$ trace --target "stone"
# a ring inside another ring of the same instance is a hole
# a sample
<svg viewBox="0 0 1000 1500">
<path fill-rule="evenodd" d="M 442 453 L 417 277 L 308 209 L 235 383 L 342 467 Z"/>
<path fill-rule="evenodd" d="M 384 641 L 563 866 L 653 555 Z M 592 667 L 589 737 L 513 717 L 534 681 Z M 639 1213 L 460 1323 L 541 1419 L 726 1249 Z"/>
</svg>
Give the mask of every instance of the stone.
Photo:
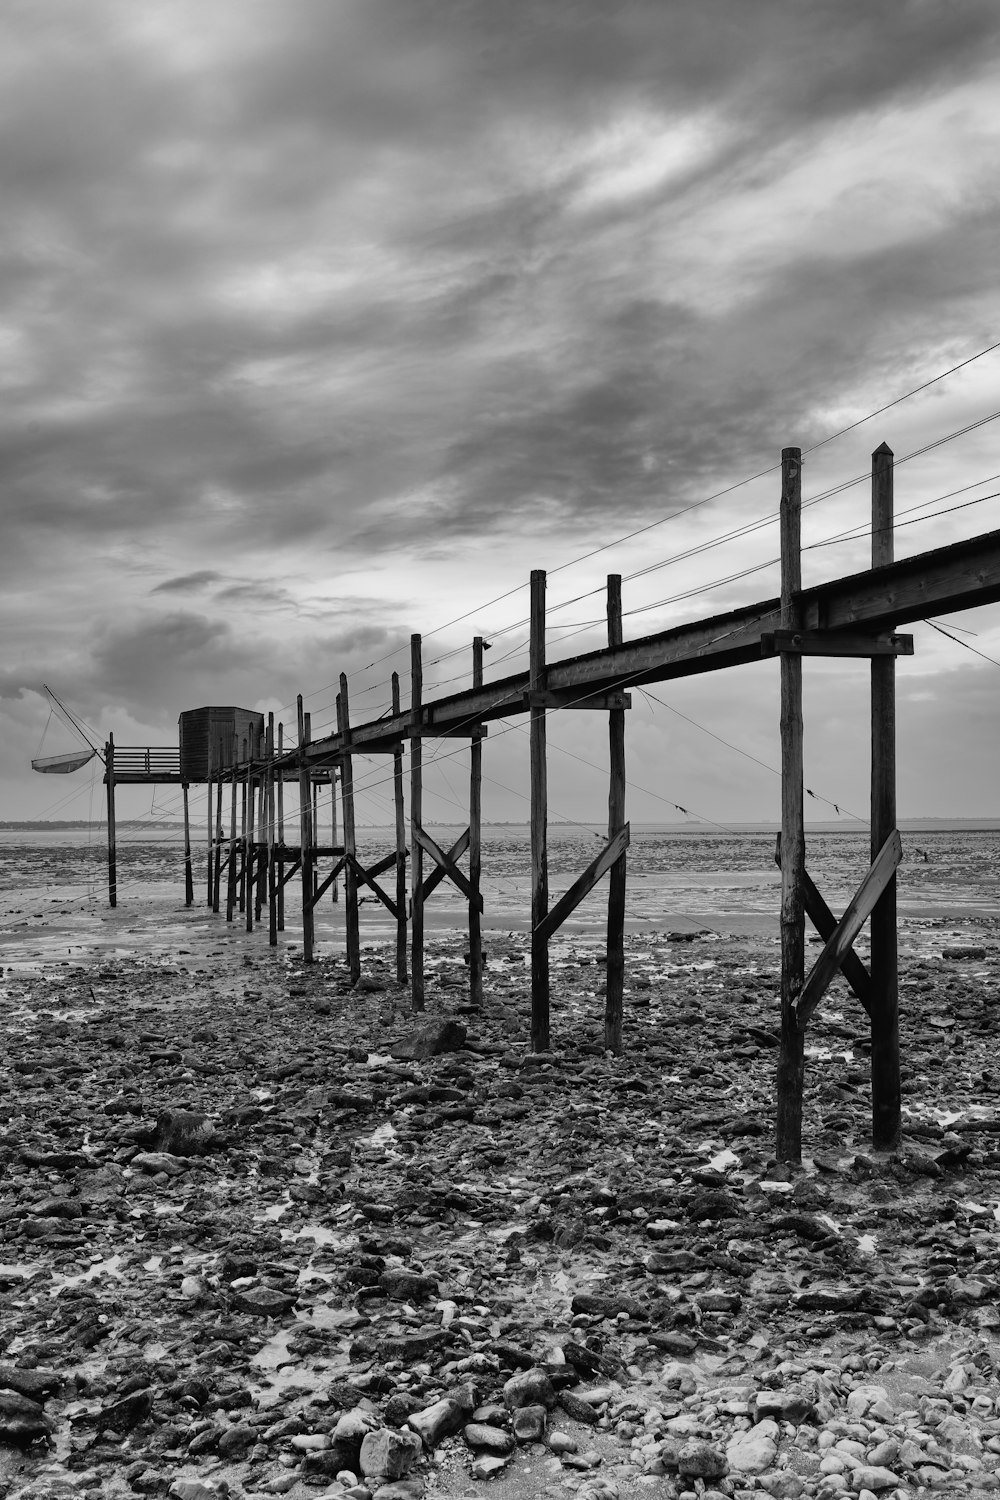
<svg viewBox="0 0 1000 1500">
<path fill-rule="evenodd" d="M 293 1309 L 298 1299 L 297 1294 L 281 1292 L 268 1286 L 256 1286 L 248 1288 L 232 1288 L 230 1292 L 234 1306 L 240 1310 L 253 1316 L 273 1318 L 283 1316 Z"/>
<path fill-rule="evenodd" d="M 485 1422 L 471 1422 L 462 1429 L 464 1439 L 471 1449 L 486 1449 L 494 1453 L 506 1455 L 515 1449 L 515 1440 L 511 1433 Z"/>
<path fill-rule="evenodd" d="M 556 1395 L 550 1379 L 545 1370 L 536 1367 L 516 1374 L 506 1381 L 503 1387 L 503 1398 L 505 1406 L 510 1411 L 523 1407 L 541 1404 L 550 1410 L 555 1405 Z"/>
<path fill-rule="evenodd" d="M 53 1425 L 45 1415 L 41 1405 L 16 1391 L 0 1390 L 0 1443 L 21 1447 L 26 1447 L 36 1440 L 47 1438 L 53 1430 Z"/>
<path fill-rule="evenodd" d="M 134 1169 L 150 1174 L 157 1174 L 162 1173 L 172 1177 L 180 1175 L 187 1170 L 187 1165 L 179 1156 L 166 1152 L 141 1152 L 133 1157 L 129 1165 Z"/>
<path fill-rule="evenodd" d="M 596 1425 L 599 1419 L 595 1406 L 572 1391 L 564 1390 L 559 1393 L 559 1404 L 565 1413 L 572 1419 L 587 1425 Z"/>
<path fill-rule="evenodd" d="M 875 1493 L 900 1486 L 904 1482 L 897 1474 L 887 1468 L 873 1465 L 861 1465 L 852 1469 L 851 1476 L 851 1483 L 856 1490 L 867 1489 Z"/>
<path fill-rule="evenodd" d="M 222 1144 L 218 1129 L 210 1118 L 198 1112 L 181 1109 L 162 1111 L 157 1117 L 154 1143 L 157 1150 L 179 1157 L 190 1157 L 206 1154 Z"/>
<path fill-rule="evenodd" d="M 0 1388 L 15 1391 L 31 1400 L 41 1402 L 61 1389 L 66 1378 L 61 1372 L 46 1368 L 23 1369 L 12 1364 L 0 1361 Z"/>
<path fill-rule="evenodd" d="M 758 1391 L 755 1398 L 755 1408 L 758 1421 L 762 1418 L 769 1417 L 799 1425 L 816 1419 L 817 1413 L 815 1404 L 803 1391 L 791 1387 L 783 1390 L 766 1390 Z"/>
<path fill-rule="evenodd" d="M 541 1441 L 545 1432 L 547 1412 L 545 1405 L 528 1405 L 516 1408 L 513 1417 L 513 1431 L 517 1442 L 524 1444 Z"/>
<path fill-rule="evenodd" d="M 422 1451 L 421 1438 L 415 1433 L 389 1428 L 381 1428 L 366 1434 L 361 1444 L 359 1464 L 365 1478 L 376 1476 L 392 1480 L 400 1478 L 407 1474 Z"/>
<path fill-rule="evenodd" d="M 132 1393 L 104 1408 L 94 1418 L 95 1425 L 122 1433 L 128 1432 L 148 1418 L 152 1410 L 154 1402 L 153 1393 L 146 1389 Z"/>
<path fill-rule="evenodd" d="M 737 1433 L 729 1441 L 726 1448 L 726 1459 L 731 1472 L 746 1474 L 759 1474 L 770 1468 L 776 1455 L 779 1429 L 775 1421 L 769 1418 L 761 1421 L 748 1431 Z"/>
<path fill-rule="evenodd" d="M 258 1431 L 247 1424 L 237 1424 L 223 1431 L 218 1442 L 218 1454 L 225 1459 L 241 1458 L 256 1442 L 258 1438 Z"/>
<path fill-rule="evenodd" d="M 680 1474 L 685 1477 L 705 1480 L 725 1477 L 727 1470 L 726 1456 L 712 1444 L 702 1440 L 692 1439 L 682 1444 L 677 1454 L 677 1463 Z"/>
<path fill-rule="evenodd" d="M 458 1432 L 465 1422 L 466 1413 L 461 1403 L 451 1398 L 443 1398 L 430 1406 L 409 1416 L 406 1420 L 406 1426 L 418 1435 L 428 1449 L 432 1448 L 444 1438 Z"/>
<path fill-rule="evenodd" d="M 407 1037 L 393 1044 L 390 1050 L 392 1058 L 399 1060 L 423 1060 L 449 1052 L 464 1049 L 467 1034 L 465 1026 L 451 1017 L 439 1022 L 430 1024 L 412 1033 Z"/>
<path fill-rule="evenodd" d="M 390 1268 L 385 1269 L 379 1277 L 379 1284 L 391 1299 L 411 1302 L 422 1301 L 439 1296 L 439 1286 L 436 1277 L 411 1271 L 404 1268 Z"/>
</svg>

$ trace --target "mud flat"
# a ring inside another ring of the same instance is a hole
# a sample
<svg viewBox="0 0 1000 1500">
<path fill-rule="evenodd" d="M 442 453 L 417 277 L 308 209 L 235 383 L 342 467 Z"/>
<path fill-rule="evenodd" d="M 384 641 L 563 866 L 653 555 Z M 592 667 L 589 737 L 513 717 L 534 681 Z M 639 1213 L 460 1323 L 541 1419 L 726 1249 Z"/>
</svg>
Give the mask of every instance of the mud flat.
<svg viewBox="0 0 1000 1500">
<path fill-rule="evenodd" d="M 125 939 L 135 908 L 78 962 L 56 942 L 20 963 L 43 923 L 7 935 L 0 1128 L 0 1487 L 8 1495 L 342 1496 L 665 1497 L 980 1494 L 1000 1488 L 1000 1127 L 997 1013 L 1000 933 L 994 917 L 913 916 L 901 965 L 906 1143 L 892 1158 L 869 1152 L 865 1016 L 837 985 L 811 1035 L 804 1166 L 792 1171 L 770 1160 L 778 949 L 771 935 L 652 929 L 628 937 L 625 1057 L 602 1052 L 602 967 L 598 940 L 571 934 L 553 945 L 553 1052 L 528 1054 L 528 955 L 522 934 L 490 934 L 484 1012 L 468 1013 L 462 937 L 443 933 L 428 944 L 428 1011 L 416 1019 L 393 979 L 389 947 L 371 946 L 355 991 L 335 955 L 310 969 L 195 912 Z M 72 906 L 45 919 L 59 939 L 77 928 Z"/>
</svg>

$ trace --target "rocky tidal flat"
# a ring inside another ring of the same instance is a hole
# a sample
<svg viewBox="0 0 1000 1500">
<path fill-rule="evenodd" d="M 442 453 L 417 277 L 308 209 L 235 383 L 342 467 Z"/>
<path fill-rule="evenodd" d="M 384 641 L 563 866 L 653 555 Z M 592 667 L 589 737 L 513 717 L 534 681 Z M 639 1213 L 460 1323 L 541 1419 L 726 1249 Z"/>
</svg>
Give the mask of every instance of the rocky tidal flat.
<svg viewBox="0 0 1000 1500">
<path fill-rule="evenodd" d="M 597 942 L 553 944 L 553 1052 L 528 1052 L 529 970 L 524 936 L 490 934 L 484 1011 L 471 1014 L 459 934 L 429 944 L 427 1012 L 414 1018 L 385 947 L 365 951 L 363 981 L 351 990 L 339 957 L 306 969 L 286 954 L 236 944 L 210 957 L 159 953 L 5 974 L 0 1125 L 0 1491 L 11 1497 L 136 1495 L 341 1497 L 670 1497 L 975 1495 L 1000 1490 L 1000 1117 L 996 1055 L 1000 930 L 990 917 L 963 943 L 945 923 L 914 923 L 900 969 L 906 1141 L 892 1157 L 870 1152 L 866 1017 L 838 982 L 810 1033 L 804 1165 L 790 1170 L 771 1159 L 778 947 L 773 937 L 659 931 L 628 938 L 625 1056 L 602 1050 L 603 970 Z"/>
</svg>

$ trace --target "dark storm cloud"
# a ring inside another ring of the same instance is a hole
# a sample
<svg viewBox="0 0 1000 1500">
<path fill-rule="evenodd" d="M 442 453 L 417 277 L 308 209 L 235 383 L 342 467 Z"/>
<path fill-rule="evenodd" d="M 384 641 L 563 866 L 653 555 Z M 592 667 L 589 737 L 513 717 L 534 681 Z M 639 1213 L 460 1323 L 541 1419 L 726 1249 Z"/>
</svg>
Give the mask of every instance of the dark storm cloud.
<svg viewBox="0 0 1000 1500">
<path fill-rule="evenodd" d="M 201 570 L 165 580 L 153 589 L 151 593 L 177 593 L 200 592 L 222 580 L 222 575 L 212 570 Z"/>
<path fill-rule="evenodd" d="M 388 547 L 425 536 L 428 513 L 445 537 L 604 512 L 611 497 L 624 517 L 675 504 L 734 451 L 737 439 L 803 420 L 821 379 L 767 358 L 752 372 L 727 327 L 671 298 L 669 278 L 657 299 L 647 235 L 702 194 L 768 178 L 768 152 L 806 150 L 820 124 L 933 91 L 975 72 L 995 49 L 1000 16 L 992 3 L 937 10 L 918 3 L 755 4 L 423 3 L 419 0 L 140 7 L 110 0 L 87 7 L 25 3 L 7 9 L 2 77 L 6 238 L 0 254 L 4 315 L 18 337 L 17 377 L 0 416 L 0 463 L 9 520 L 33 533 L 49 524 L 89 538 L 201 526 L 269 541 L 335 534 L 343 547 L 367 548 L 389 520 Z M 668 182 L 579 209 L 591 172 L 574 143 L 631 110 L 666 120 L 690 110 L 714 112 L 730 126 L 723 140 Z M 854 268 L 844 291 L 884 322 L 919 292 L 920 268 L 937 254 L 931 234 L 923 244 Z M 831 305 L 802 331 L 822 341 L 826 383 L 849 382 L 868 356 Z M 764 283 L 735 320 L 765 342 L 776 289 Z M 824 266 L 797 269 L 797 295 L 824 299 Z M 935 263 L 934 298 L 962 279 L 963 250 L 954 264 Z"/>
</svg>

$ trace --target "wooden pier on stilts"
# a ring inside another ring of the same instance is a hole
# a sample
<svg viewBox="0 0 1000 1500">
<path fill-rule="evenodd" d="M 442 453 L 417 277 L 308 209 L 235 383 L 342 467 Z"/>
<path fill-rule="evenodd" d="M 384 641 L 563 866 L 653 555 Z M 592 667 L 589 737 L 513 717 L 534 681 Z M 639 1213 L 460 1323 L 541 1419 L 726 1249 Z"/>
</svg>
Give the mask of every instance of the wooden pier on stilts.
<svg viewBox="0 0 1000 1500">
<path fill-rule="evenodd" d="M 246 732 L 217 735 L 207 727 L 202 760 L 173 750 L 106 746 L 109 900 L 116 904 L 115 790 L 126 784 L 179 784 L 184 794 L 186 903 L 194 904 L 188 790 L 193 783 L 207 786 L 207 901 L 220 911 L 222 875 L 226 875 L 225 919 L 240 911 L 250 932 L 267 907 L 271 945 L 283 929 L 286 887 L 300 874 L 304 963 L 315 960 L 314 910 L 325 894 L 337 900 L 342 876 L 347 966 L 352 982 L 361 978 L 359 890 L 370 892 L 396 920 L 396 978 L 409 983 L 413 1011 L 424 1007 L 424 911 L 437 886 L 449 879 L 469 905 L 469 998 L 475 1007 L 483 1000 L 481 795 L 483 743 L 492 719 L 529 716 L 531 860 L 531 1049 L 550 1048 L 548 941 L 582 900 L 608 875 L 606 1048 L 615 1055 L 623 1050 L 624 923 L 629 825 L 626 819 L 625 720 L 631 687 L 732 668 L 775 655 L 780 661 L 781 832 L 776 853 L 781 872 L 780 1046 L 776 1090 L 776 1153 L 780 1160 L 800 1160 L 807 1028 L 833 978 L 841 972 L 870 1019 L 873 1140 L 876 1149 L 892 1149 L 901 1137 L 895 873 L 903 852 L 896 824 L 895 661 L 914 649 L 899 627 L 955 610 L 1000 602 L 1000 530 L 897 562 L 893 558 L 893 454 L 884 443 L 872 455 L 872 568 L 863 572 L 803 589 L 800 563 L 801 451 L 787 447 L 781 455 L 781 596 L 631 641 L 623 636 L 621 579 L 607 578 L 607 647 L 551 663 L 546 654 L 545 572 L 531 573 L 529 671 L 486 683 L 481 636 L 473 641 L 471 686 L 459 692 L 425 699 L 420 635 L 411 637 L 411 697 L 404 707 L 394 673 L 389 717 L 353 724 L 347 676 L 340 675 L 336 732 L 314 740 L 299 697 L 296 745 L 286 747 L 283 726 L 244 715 Z M 871 866 L 844 912 L 833 914 L 807 872 L 804 822 L 802 660 L 810 655 L 866 658 L 871 678 Z M 550 714 L 572 710 L 607 713 L 609 728 L 608 834 L 598 854 L 563 895 L 550 905 L 547 859 L 547 722 Z M 470 750 L 469 826 L 445 849 L 424 824 L 423 744 L 445 738 L 468 741 Z M 391 758 L 395 838 L 392 853 L 369 865 L 358 852 L 353 758 L 359 755 Z M 299 793 L 299 842 L 286 844 L 285 789 L 295 783 Z M 318 792 L 331 790 L 333 839 L 323 844 L 317 830 Z M 805 918 L 817 929 L 824 946 L 808 974 L 805 968 Z M 852 947 L 865 921 L 870 921 L 871 958 L 866 968 Z M 403 759 L 409 745 L 409 845 L 407 849 Z M 239 716 L 242 710 L 196 710 L 209 723 L 213 715 Z M 228 830 L 224 818 L 224 788 L 229 787 Z"/>
</svg>

